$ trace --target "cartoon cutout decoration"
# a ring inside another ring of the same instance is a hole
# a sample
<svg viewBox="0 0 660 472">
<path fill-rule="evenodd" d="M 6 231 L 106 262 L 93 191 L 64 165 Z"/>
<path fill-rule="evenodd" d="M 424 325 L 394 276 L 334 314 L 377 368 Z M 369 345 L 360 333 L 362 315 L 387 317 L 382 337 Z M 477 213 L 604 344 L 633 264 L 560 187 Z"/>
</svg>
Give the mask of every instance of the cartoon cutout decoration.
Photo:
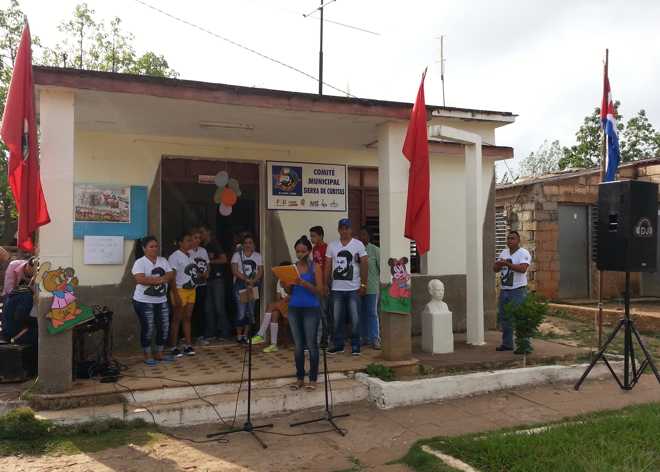
<svg viewBox="0 0 660 472">
<path fill-rule="evenodd" d="M 407 264 L 409 261 L 407 257 L 403 257 L 398 259 L 392 257 L 388 261 L 392 278 L 392 283 L 381 289 L 381 310 L 385 312 L 407 314 L 411 314 L 411 304 L 410 275 L 407 269 Z"/>
<path fill-rule="evenodd" d="M 41 282 L 39 287 L 53 294 L 53 298 L 50 311 L 46 316 L 51 320 L 48 331 L 53 334 L 72 328 L 72 327 L 93 317 L 93 311 L 88 307 L 79 304 L 75 295 L 74 290 L 80 284 L 73 268 L 58 268 L 52 271 L 50 262 L 45 262 L 40 265 L 38 278 Z"/>
<path fill-rule="evenodd" d="M 233 207 L 242 193 L 238 182 L 235 178 L 230 178 L 228 173 L 225 171 L 219 171 L 214 180 L 217 187 L 214 197 L 214 202 L 219 205 L 219 213 L 223 216 L 228 216 L 233 212 Z"/>
<path fill-rule="evenodd" d="M 399 259 L 389 258 L 388 263 L 392 277 L 392 282 L 389 289 L 390 296 L 396 298 L 410 298 L 410 275 L 407 270 L 406 265 L 408 262 L 408 258 L 403 257 Z"/>
</svg>

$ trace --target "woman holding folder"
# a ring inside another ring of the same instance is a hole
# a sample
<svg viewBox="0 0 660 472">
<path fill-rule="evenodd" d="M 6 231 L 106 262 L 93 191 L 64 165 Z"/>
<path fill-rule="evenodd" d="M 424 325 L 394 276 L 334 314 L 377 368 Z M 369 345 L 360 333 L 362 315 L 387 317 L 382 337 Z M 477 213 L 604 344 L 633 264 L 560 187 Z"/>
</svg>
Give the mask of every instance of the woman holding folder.
<svg viewBox="0 0 660 472">
<path fill-rule="evenodd" d="M 297 390 L 304 387 L 307 391 L 316 389 L 319 366 L 319 350 L 317 340 L 317 333 L 320 320 L 320 306 L 319 297 L 324 291 L 321 267 L 313 262 L 311 255 L 312 249 L 311 243 L 306 236 L 302 236 L 294 245 L 297 261 L 295 265 L 299 276 L 286 289 L 291 295 L 289 299 L 288 318 L 295 346 L 294 355 L 297 381 L 291 388 Z M 309 348 L 310 367 L 309 372 L 309 384 L 304 385 L 305 369 L 305 357 L 304 352 L 305 347 Z"/>
</svg>

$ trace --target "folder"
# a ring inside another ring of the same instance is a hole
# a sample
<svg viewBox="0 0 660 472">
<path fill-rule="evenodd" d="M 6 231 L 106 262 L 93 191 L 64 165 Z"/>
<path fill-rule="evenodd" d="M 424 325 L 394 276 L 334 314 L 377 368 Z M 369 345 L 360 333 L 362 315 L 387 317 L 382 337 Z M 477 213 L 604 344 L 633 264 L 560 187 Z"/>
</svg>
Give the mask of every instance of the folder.
<svg viewBox="0 0 660 472">
<path fill-rule="evenodd" d="M 296 265 L 287 265 L 285 266 L 277 266 L 272 268 L 273 274 L 281 281 L 283 285 L 290 285 L 294 283 L 299 277 L 299 273 Z"/>
</svg>

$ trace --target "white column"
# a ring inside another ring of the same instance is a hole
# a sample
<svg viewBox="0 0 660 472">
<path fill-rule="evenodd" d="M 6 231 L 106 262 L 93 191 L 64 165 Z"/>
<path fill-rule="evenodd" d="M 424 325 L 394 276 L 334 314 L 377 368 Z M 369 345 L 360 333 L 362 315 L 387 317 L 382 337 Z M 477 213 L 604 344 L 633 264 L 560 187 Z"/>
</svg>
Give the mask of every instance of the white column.
<svg viewBox="0 0 660 472">
<path fill-rule="evenodd" d="M 466 174 L 466 257 L 466 267 L 467 301 L 466 305 L 467 321 L 467 344 L 480 345 L 484 344 L 483 276 L 483 223 L 482 200 L 482 148 L 480 140 L 475 144 L 466 144 L 465 158 Z"/>
<path fill-rule="evenodd" d="M 466 298 L 467 340 L 468 344 L 477 345 L 484 344 L 483 275 L 483 234 L 482 171 L 482 144 L 481 137 L 477 134 L 445 126 L 431 126 L 429 130 L 429 137 L 450 139 L 465 145 L 465 175 L 466 235 L 465 239 L 466 249 Z"/>
<path fill-rule="evenodd" d="M 52 223 L 40 228 L 38 241 L 40 262 L 50 262 L 53 267 L 73 267 L 73 193 L 74 171 L 74 93 L 65 91 L 42 90 L 40 94 L 40 124 L 41 140 L 40 147 L 42 184 Z M 70 330 L 56 335 L 49 334 L 46 329 L 48 319 L 44 317 L 50 307 L 50 296 L 49 292 L 39 291 L 39 347 L 38 370 L 40 387 L 46 392 L 63 392 L 69 390 L 72 384 L 72 334 Z"/>
<path fill-rule="evenodd" d="M 379 211 L 381 267 L 388 267 L 387 260 L 391 257 L 409 257 L 410 251 L 409 240 L 404 237 L 405 215 L 406 210 L 409 163 L 402 153 L 402 149 L 406 131 L 406 123 L 399 123 L 389 122 L 379 126 L 378 131 L 379 192 Z M 390 275 L 388 270 L 381 270 L 381 283 L 390 283 Z"/>
</svg>

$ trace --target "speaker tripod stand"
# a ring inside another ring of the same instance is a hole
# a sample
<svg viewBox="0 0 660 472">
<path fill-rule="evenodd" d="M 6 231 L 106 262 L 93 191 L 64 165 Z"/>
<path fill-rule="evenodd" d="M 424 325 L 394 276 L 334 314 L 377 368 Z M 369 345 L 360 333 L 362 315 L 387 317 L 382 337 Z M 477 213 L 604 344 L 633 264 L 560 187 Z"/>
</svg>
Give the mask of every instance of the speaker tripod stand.
<svg viewBox="0 0 660 472">
<path fill-rule="evenodd" d="M 624 317 L 620 320 L 615 328 L 574 387 L 577 391 L 598 361 L 602 359 L 605 364 L 621 389 L 626 390 L 632 390 L 639 380 L 647 367 L 650 367 L 659 383 L 660 383 L 660 374 L 654 363 L 653 359 L 634 324 L 634 322 L 630 317 L 630 272 L 625 272 L 625 279 L 624 306 Z M 617 335 L 622 329 L 624 333 L 624 363 L 623 382 L 618 376 L 605 356 L 606 351 Z M 645 358 L 637 365 L 633 341 L 633 337 L 637 342 Z"/>
</svg>

